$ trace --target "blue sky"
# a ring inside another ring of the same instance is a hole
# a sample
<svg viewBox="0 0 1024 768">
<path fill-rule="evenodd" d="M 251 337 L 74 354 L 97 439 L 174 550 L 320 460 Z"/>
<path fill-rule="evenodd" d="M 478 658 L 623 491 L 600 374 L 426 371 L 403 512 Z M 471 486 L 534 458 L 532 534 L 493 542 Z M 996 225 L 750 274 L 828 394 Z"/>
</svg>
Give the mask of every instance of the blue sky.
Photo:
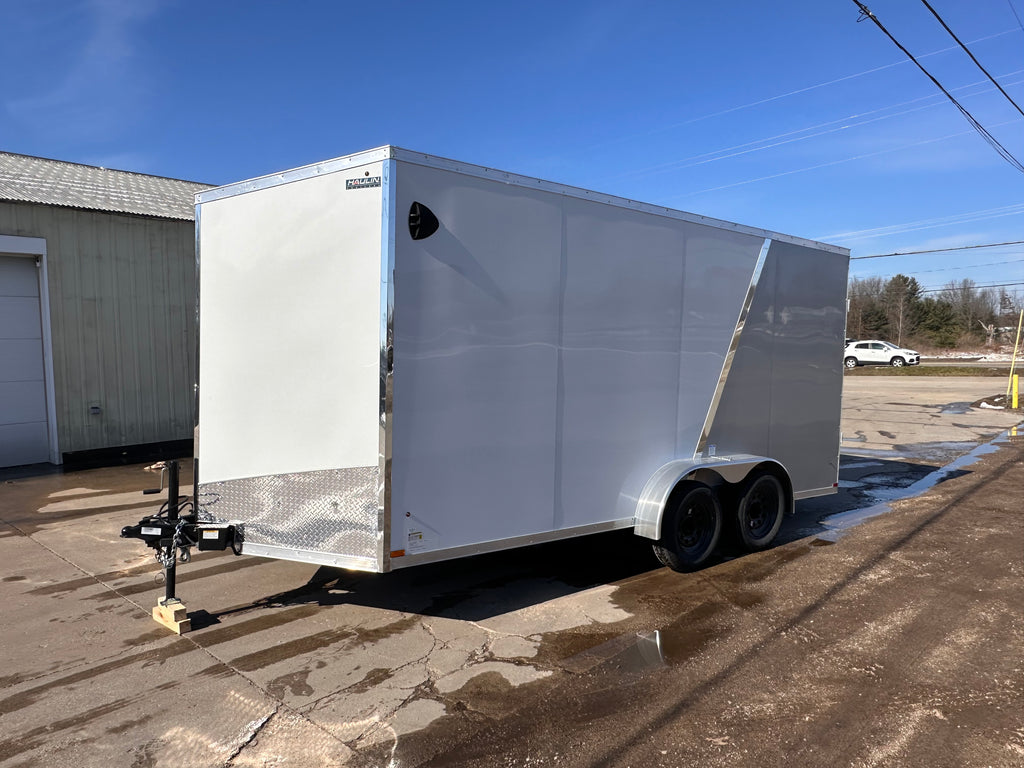
<svg viewBox="0 0 1024 768">
<path fill-rule="evenodd" d="M 389 144 L 847 246 L 853 256 L 1024 239 L 1024 176 L 998 156 L 924 75 L 848 0 L 792 0 L 783 3 L 591 2 L 302 2 L 147 0 L 9 0 L 0 7 L 4 44 L 0 49 L 0 150 L 220 184 Z M 918 0 L 876 0 L 866 3 L 886 27 L 1018 158 L 1024 160 L 1024 118 L 1002 97 Z M 1019 105 L 1024 103 L 1024 0 L 931 0 L 933 6 Z M 1019 246 L 852 262 L 851 275 L 911 273 L 927 288 L 968 277 L 984 283 L 1024 281 L 1024 248 Z"/>
</svg>

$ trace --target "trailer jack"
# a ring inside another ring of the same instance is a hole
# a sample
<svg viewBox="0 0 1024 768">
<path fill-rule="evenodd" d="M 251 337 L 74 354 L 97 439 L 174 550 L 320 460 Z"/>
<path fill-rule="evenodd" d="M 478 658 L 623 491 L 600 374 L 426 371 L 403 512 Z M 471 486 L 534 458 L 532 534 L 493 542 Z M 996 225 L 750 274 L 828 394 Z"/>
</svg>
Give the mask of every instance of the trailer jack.
<svg viewBox="0 0 1024 768">
<path fill-rule="evenodd" d="M 240 536 L 236 537 L 236 527 L 230 524 L 198 523 L 194 502 L 179 496 L 179 466 L 177 461 L 166 461 L 161 469 L 161 486 L 165 472 L 167 476 L 167 500 L 156 514 L 143 517 L 137 524 L 123 527 L 120 534 L 122 538 L 139 539 L 155 550 L 155 558 L 164 567 L 165 595 L 152 610 L 153 619 L 180 635 L 191 630 L 191 622 L 186 607 L 176 595 L 176 562 L 188 563 L 191 559 L 191 548 L 195 547 L 201 551 L 232 549 L 236 555 L 240 554 Z M 159 492 L 160 489 L 143 491 L 147 493 Z"/>
</svg>

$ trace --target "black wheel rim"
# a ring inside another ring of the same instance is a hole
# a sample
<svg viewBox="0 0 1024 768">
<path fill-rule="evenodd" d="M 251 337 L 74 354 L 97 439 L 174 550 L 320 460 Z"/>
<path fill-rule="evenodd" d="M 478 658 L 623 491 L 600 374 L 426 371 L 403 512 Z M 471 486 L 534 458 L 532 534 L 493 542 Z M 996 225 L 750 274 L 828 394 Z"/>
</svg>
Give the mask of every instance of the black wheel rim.
<svg viewBox="0 0 1024 768">
<path fill-rule="evenodd" d="M 751 538 L 757 540 L 770 534 L 778 517 L 781 501 L 781 489 L 774 478 L 762 477 L 751 487 L 747 494 L 744 510 L 744 524 Z"/>
<path fill-rule="evenodd" d="M 710 492 L 703 492 L 690 495 L 679 508 L 677 520 L 677 539 L 682 552 L 699 554 L 707 550 L 714 538 L 717 525 L 717 517 L 714 502 Z"/>
</svg>

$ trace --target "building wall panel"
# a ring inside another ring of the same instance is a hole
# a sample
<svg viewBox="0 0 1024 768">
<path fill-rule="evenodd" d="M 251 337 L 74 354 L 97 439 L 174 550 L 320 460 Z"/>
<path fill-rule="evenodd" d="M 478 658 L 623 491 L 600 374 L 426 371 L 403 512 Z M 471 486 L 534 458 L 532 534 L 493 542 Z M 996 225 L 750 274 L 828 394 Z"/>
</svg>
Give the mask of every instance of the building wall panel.
<svg viewBox="0 0 1024 768">
<path fill-rule="evenodd" d="M 58 430 L 62 453 L 191 438 L 194 421 L 195 314 L 194 223 L 22 203 L 0 202 L 0 234 L 46 238 Z M 90 413 L 90 406 L 99 406 L 99 414 Z"/>
</svg>

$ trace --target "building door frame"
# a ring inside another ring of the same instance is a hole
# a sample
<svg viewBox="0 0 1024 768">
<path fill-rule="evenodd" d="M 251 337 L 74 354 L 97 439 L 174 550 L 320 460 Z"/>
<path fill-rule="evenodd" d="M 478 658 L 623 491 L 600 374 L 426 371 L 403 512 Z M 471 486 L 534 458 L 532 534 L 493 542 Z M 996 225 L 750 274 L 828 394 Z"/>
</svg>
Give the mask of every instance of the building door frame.
<svg viewBox="0 0 1024 768">
<path fill-rule="evenodd" d="M 48 282 L 48 268 L 46 238 L 5 235 L 0 234 L 0 254 L 30 258 L 34 258 L 38 267 L 40 308 L 43 349 L 44 376 L 50 464 L 62 464 L 58 440 L 53 359 L 53 350 Z"/>
</svg>

